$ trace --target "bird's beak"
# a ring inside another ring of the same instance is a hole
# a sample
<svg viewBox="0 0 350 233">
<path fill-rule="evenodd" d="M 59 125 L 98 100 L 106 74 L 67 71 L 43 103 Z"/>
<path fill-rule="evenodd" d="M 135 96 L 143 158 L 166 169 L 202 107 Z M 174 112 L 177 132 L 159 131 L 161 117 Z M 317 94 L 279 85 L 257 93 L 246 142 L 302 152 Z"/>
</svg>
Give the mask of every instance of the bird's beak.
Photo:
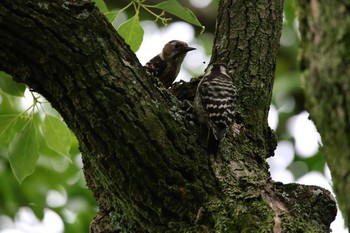
<svg viewBox="0 0 350 233">
<path fill-rule="evenodd" d="M 196 48 L 192 47 L 188 47 L 184 48 L 184 51 L 188 52 L 194 50 L 196 50 Z"/>
</svg>

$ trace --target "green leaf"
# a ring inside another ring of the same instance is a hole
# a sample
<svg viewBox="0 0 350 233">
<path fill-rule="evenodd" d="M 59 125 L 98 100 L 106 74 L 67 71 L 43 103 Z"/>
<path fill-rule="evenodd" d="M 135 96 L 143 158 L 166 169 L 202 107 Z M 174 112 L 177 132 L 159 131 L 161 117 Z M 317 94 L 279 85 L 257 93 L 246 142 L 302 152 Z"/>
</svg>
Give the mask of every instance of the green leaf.
<svg viewBox="0 0 350 233">
<path fill-rule="evenodd" d="M 28 118 L 24 116 L 22 117 L 18 114 L 9 114 L 5 115 L 0 115 L 0 145 L 5 145 L 10 141 L 11 141 L 15 134 L 21 130 L 25 124 L 26 123 L 28 123 L 29 118 Z"/>
<path fill-rule="evenodd" d="M 108 9 L 104 1 L 102 0 L 94 0 L 95 4 L 99 9 L 102 13 L 104 13 L 108 12 Z"/>
<path fill-rule="evenodd" d="M 139 22 L 139 18 L 137 14 L 122 24 L 120 26 L 117 30 L 119 34 L 123 37 L 126 43 L 130 45 L 131 49 L 135 52 L 138 50 L 141 44 L 143 39 L 144 31 Z"/>
<path fill-rule="evenodd" d="M 25 84 L 15 82 L 10 75 L 0 71 L 0 89 L 6 93 L 13 96 L 23 97 L 24 96 L 24 92 L 26 88 Z"/>
<path fill-rule="evenodd" d="M 70 131 L 64 123 L 59 119 L 50 115 L 46 115 L 43 123 L 42 128 L 44 136 L 45 141 L 48 147 L 59 154 L 68 157 L 69 155 L 69 151 L 71 147 L 71 135 Z"/>
<path fill-rule="evenodd" d="M 175 0 L 168 0 L 153 6 L 159 9 L 163 10 L 180 18 L 190 23 L 203 28 L 204 31 L 204 28 L 200 22 L 198 20 L 192 11 L 182 6 Z"/>
<path fill-rule="evenodd" d="M 13 172 L 19 183 L 23 183 L 21 182 L 34 171 L 34 168 L 38 159 L 39 155 L 38 149 L 39 149 L 36 129 L 33 121 L 29 121 L 22 129 L 19 133 L 18 132 L 10 143 L 8 153 L 11 166 Z"/>
<path fill-rule="evenodd" d="M 109 11 L 111 12 L 107 12 L 103 14 L 107 17 L 108 21 L 112 23 L 115 19 L 116 17 L 119 13 L 118 11 Z"/>
</svg>

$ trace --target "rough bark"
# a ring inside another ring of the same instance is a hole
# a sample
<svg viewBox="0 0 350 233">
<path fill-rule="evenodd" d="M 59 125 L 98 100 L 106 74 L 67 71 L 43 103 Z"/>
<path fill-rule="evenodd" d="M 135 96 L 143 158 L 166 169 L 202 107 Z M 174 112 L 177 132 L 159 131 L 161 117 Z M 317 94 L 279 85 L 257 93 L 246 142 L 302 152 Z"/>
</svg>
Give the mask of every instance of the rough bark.
<svg viewBox="0 0 350 233">
<path fill-rule="evenodd" d="M 329 225 L 334 219 L 336 211 L 335 204 L 329 192 L 318 187 L 293 184 L 285 185 L 270 180 L 266 158 L 272 156 L 276 143 L 275 136 L 266 123 L 271 97 L 276 59 L 281 29 L 283 7 L 282 0 L 267 1 L 220 1 L 212 61 L 227 62 L 239 92 L 235 132 L 235 137 L 231 133 L 223 143 L 220 156 L 216 161 L 205 154 L 205 136 L 189 113 L 182 110 L 183 105 L 180 93 L 188 93 L 193 96 L 195 85 L 183 83 L 176 86 L 173 91 L 179 98 L 174 97 L 169 91 L 157 86 L 155 80 L 146 75 L 136 57 L 107 21 L 91 3 L 85 1 L 13 0 L 3 0 L 0 4 L 0 69 L 12 74 L 15 80 L 23 82 L 44 96 L 61 115 L 78 138 L 83 157 L 85 178 L 100 207 L 98 215 L 90 226 L 94 232 L 329 232 Z"/>
<path fill-rule="evenodd" d="M 308 1 L 298 1 L 299 18 L 302 41 L 301 67 L 304 73 L 305 83 L 305 91 L 307 95 L 307 105 L 312 119 L 315 123 L 322 137 L 322 141 L 324 146 L 322 149 L 327 163 L 331 171 L 333 182 L 333 188 L 337 196 L 338 203 L 348 227 L 350 223 L 350 115 L 350 59 L 349 55 L 350 43 L 350 3 L 345 1 L 333 1 L 331 5 L 328 1 L 316 0 L 310 0 Z"/>
</svg>

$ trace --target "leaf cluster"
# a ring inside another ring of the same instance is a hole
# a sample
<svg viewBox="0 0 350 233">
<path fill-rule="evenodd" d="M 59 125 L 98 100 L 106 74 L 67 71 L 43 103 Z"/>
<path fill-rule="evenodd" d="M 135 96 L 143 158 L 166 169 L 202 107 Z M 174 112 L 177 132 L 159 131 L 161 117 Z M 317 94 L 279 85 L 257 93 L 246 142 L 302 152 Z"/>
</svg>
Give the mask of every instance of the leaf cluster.
<svg viewBox="0 0 350 233">
<path fill-rule="evenodd" d="M 40 145 L 43 144 L 52 151 L 69 159 L 69 153 L 74 136 L 56 112 L 48 106 L 47 102 L 40 96 L 34 93 L 29 92 L 32 98 L 32 104 L 24 110 L 16 109 L 9 110 L 5 108 L 0 113 L 0 145 L 8 149 L 7 153 L 11 166 L 16 178 L 20 183 L 33 172 L 41 151 Z M 26 89 L 24 84 L 18 84 L 13 81 L 10 76 L 5 73 L 1 72 L 0 79 L 3 84 L 0 88 L 2 96 L 8 100 L 15 98 L 25 100 L 24 94 Z M 19 104 L 19 108 L 23 107 L 23 104 Z"/>
<path fill-rule="evenodd" d="M 0 188 L 0 214 L 10 216 L 15 223 L 18 216 L 19 210 L 23 208 L 32 213 L 40 220 L 44 217 L 44 213 L 49 209 L 53 210 L 60 216 L 64 223 L 66 232 L 87 232 L 89 223 L 95 214 L 96 203 L 91 194 L 86 188 L 82 172 L 80 154 L 77 141 L 60 117 L 41 96 L 28 90 L 24 84 L 14 82 L 10 75 L 0 71 Z M 65 202 L 57 203 L 53 197 L 53 192 L 55 197 L 59 196 L 63 198 Z M 73 223 L 71 218 L 76 219 Z"/>
<path fill-rule="evenodd" d="M 117 16 L 121 13 L 127 10 L 128 8 L 133 7 L 135 12 L 134 16 L 130 18 L 116 28 L 118 32 L 124 39 L 126 43 L 130 45 L 131 49 L 135 52 L 138 50 L 143 40 L 144 31 L 140 24 L 140 11 L 145 11 L 152 15 L 155 19 L 155 21 L 160 21 L 165 26 L 173 19 L 166 17 L 165 12 L 169 13 L 185 21 L 194 25 L 202 28 L 202 33 L 204 30 L 204 28 L 190 9 L 186 8 L 181 5 L 175 0 L 170 0 L 164 1 L 158 4 L 154 5 L 145 4 L 146 0 L 133 0 L 123 8 L 117 11 L 109 11 L 106 5 L 103 0 L 95 0 L 96 5 L 105 15 L 112 24 L 116 20 Z M 156 10 L 160 10 L 161 12 L 157 14 Z"/>
</svg>

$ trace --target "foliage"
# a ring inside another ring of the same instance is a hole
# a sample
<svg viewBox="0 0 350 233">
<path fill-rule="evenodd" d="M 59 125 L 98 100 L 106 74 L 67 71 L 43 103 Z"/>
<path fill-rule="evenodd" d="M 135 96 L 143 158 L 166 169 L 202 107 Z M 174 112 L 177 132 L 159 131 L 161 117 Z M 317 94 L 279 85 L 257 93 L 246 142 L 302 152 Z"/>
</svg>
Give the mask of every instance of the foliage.
<svg viewBox="0 0 350 233">
<path fill-rule="evenodd" d="M 55 116 L 46 111 L 44 104 L 46 104 L 39 95 L 30 92 L 34 101 L 28 108 L 23 111 L 16 109 L 10 109 L 17 113 L 0 114 L 0 127 L 2 130 L 0 134 L 0 141 L 1 145 L 8 148 L 8 155 L 13 172 L 20 183 L 29 175 L 34 171 L 34 168 L 39 157 L 40 141 L 46 144 L 47 147 L 58 154 L 69 157 L 69 152 L 72 140 L 71 141 L 72 134 L 59 117 L 57 112 Z M 18 88 L 14 81 L 5 78 L 2 81 L 7 84 L 2 89 L 3 96 L 8 98 L 11 102 L 11 95 L 18 96 L 24 96 L 23 84 L 20 84 Z M 2 72 L 0 76 L 7 77 L 8 75 Z M 50 112 L 55 112 L 51 108 Z M 19 90 L 23 90 L 20 94 Z M 6 111 L 5 107 L 2 111 Z"/>
<path fill-rule="evenodd" d="M 127 5 L 121 9 L 117 11 L 109 11 L 106 5 L 103 0 L 95 0 L 96 5 L 106 16 L 110 22 L 114 21 L 120 13 L 126 10 L 133 5 L 135 13 L 132 17 L 120 25 L 117 29 L 118 33 L 124 38 L 126 43 L 130 45 L 131 49 L 135 52 L 139 49 L 143 39 L 144 32 L 140 24 L 139 14 L 141 9 L 149 13 L 155 17 L 155 21 L 161 21 L 165 27 L 171 19 L 165 16 L 165 11 L 196 26 L 202 27 L 202 32 L 205 30 L 192 11 L 180 5 L 176 0 L 172 0 L 164 1 L 160 3 L 155 5 L 151 5 L 145 4 L 145 0 L 133 0 Z M 158 15 L 154 10 L 163 10 Z"/>
<path fill-rule="evenodd" d="M 0 215 L 15 216 L 21 207 L 30 207 L 39 219 L 44 218 L 44 209 L 50 209 L 58 213 L 65 222 L 65 229 L 75 229 L 70 232 L 88 232 L 88 226 L 95 213 L 96 204 L 90 193 L 86 188 L 82 172 L 81 158 L 77 141 L 74 136 L 63 122 L 56 111 L 52 109 L 44 99 L 35 93 L 26 91 L 25 85 L 14 82 L 7 74 L 0 72 L 0 187 Z M 66 200 L 62 203 L 58 204 L 48 199 L 49 193 L 56 193 Z M 71 222 L 72 217 L 77 221 Z M 74 206 L 81 206 L 78 208 L 71 208 Z M 29 107 L 24 106 L 30 102 Z M 71 213 L 68 217 L 67 213 Z"/>
</svg>

